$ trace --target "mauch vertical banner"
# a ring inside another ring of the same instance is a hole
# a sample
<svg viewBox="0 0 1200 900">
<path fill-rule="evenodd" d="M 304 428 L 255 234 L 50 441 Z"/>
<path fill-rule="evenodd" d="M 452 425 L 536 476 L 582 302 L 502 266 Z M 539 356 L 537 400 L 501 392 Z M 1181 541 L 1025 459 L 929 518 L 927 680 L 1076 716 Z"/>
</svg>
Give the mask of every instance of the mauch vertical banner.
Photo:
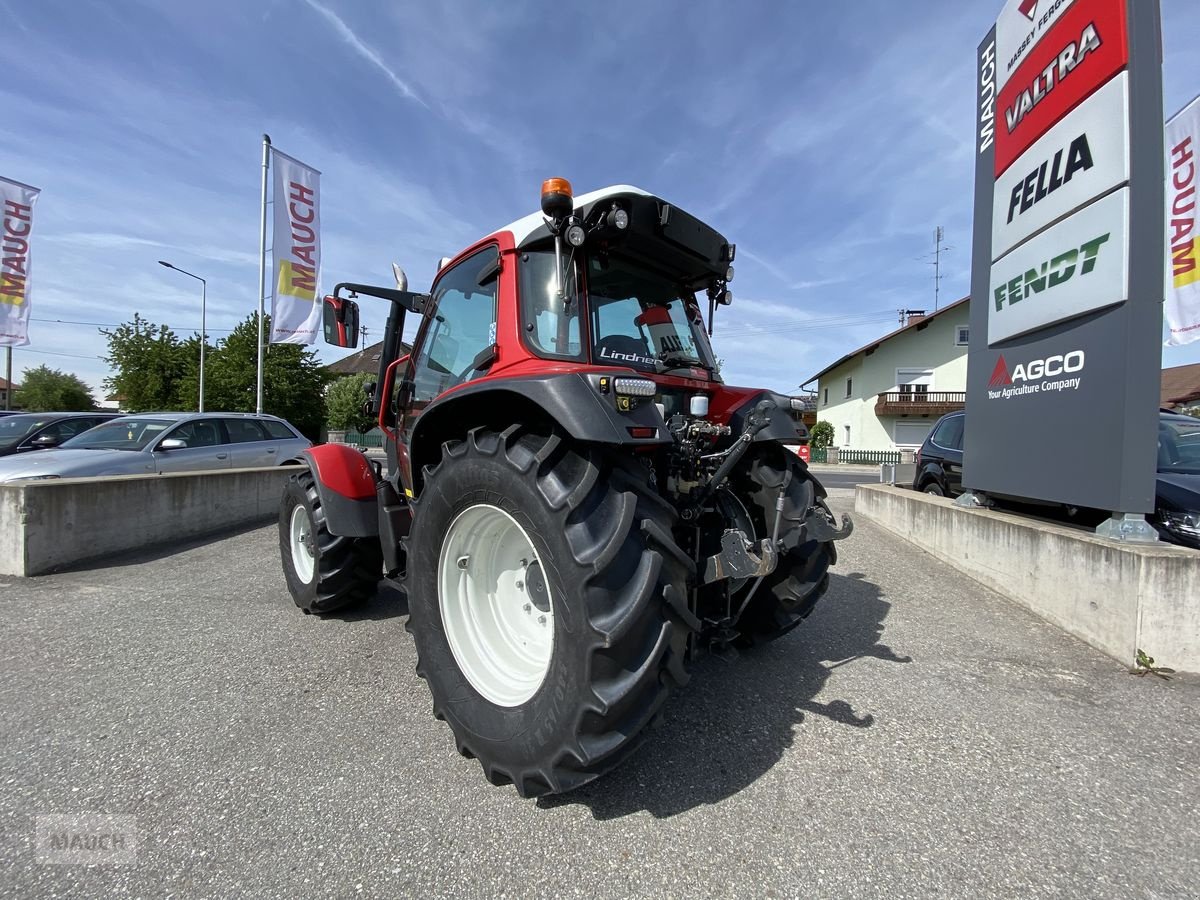
<svg viewBox="0 0 1200 900">
<path fill-rule="evenodd" d="M 1165 311 L 1169 333 L 1166 346 L 1183 345 L 1200 339 L 1200 231 L 1197 214 L 1198 157 L 1200 153 L 1200 96 L 1167 123 L 1165 144 L 1167 175 L 1166 215 L 1167 219 L 1167 266 Z"/>
<path fill-rule="evenodd" d="M 24 346 L 29 343 L 28 332 L 30 301 L 31 253 L 31 238 L 33 226 L 33 209 L 41 190 L 21 183 L 0 178 L 0 201 L 3 217 L 0 221 L 3 229 L 0 241 L 0 346 Z"/>
<path fill-rule="evenodd" d="M 319 302 L 320 260 L 320 235 L 319 172 L 272 148 L 274 216 L 272 244 L 273 278 L 270 343 L 311 344 L 316 341 L 321 324 L 322 310 Z"/>
</svg>

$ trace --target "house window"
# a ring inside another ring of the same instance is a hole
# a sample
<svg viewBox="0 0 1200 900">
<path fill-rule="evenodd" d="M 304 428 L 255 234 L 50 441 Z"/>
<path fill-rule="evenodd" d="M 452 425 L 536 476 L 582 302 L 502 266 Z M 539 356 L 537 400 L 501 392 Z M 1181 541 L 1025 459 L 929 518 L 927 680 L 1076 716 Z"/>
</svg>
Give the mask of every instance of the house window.
<svg viewBox="0 0 1200 900">
<path fill-rule="evenodd" d="M 846 378 L 846 385 L 845 398 L 852 398 L 852 378 Z"/>
<path fill-rule="evenodd" d="M 898 368 L 896 372 L 898 391 L 903 395 L 927 394 L 933 385 L 934 373 L 932 369 Z M 914 399 L 906 396 L 905 399 Z"/>
<path fill-rule="evenodd" d="M 826 407 L 829 403 L 829 391 L 828 387 L 823 389 L 823 403 Z"/>
<path fill-rule="evenodd" d="M 956 333 L 955 346 L 969 346 L 969 326 L 963 326 L 956 327 Z"/>
<path fill-rule="evenodd" d="M 844 442 L 843 447 L 849 448 L 850 444 L 851 434 L 851 426 L 847 424 L 843 426 L 844 428 Z"/>
</svg>

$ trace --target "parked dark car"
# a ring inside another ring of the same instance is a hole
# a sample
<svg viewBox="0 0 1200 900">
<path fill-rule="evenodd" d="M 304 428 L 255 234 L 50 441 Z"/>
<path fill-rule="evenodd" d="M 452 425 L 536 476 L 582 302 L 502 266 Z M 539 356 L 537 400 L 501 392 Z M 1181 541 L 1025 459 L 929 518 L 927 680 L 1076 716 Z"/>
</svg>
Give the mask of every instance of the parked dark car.
<svg viewBox="0 0 1200 900">
<path fill-rule="evenodd" d="M 915 457 L 916 468 L 913 486 L 915 490 L 939 496 L 956 496 L 962 492 L 963 439 L 965 427 L 965 412 L 956 412 L 945 415 L 936 423 Z"/>
<path fill-rule="evenodd" d="M 1160 412 L 1158 435 L 1158 454 L 1155 509 L 1148 519 L 1164 540 L 1200 550 L 1200 418 L 1176 414 L 1165 410 Z M 941 496 L 956 496 L 962 493 L 963 438 L 965 430 L 965 412 L 946 414 L 937 422 L 917 453 L 913 489 Z M 1080 522 L 1103 521 L 1107 512 L 1066 507 L 1068 513 Z"/>
<path fill-rule="evenodd" d="M 95 426 L 120 416 L 120 412 L 45 412 L 41 413 L 18 413 L 0 418 L 0 456 L 56 447 L 66 440 Z"/>
</svg>

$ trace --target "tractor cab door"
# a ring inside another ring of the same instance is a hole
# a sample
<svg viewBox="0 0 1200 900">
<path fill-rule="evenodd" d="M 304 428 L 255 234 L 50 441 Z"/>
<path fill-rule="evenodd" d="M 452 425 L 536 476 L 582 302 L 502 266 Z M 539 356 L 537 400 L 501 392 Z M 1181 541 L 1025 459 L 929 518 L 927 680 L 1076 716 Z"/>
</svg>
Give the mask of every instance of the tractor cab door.
<svg viewBox="0 0 1200 900">
<path fill-rule="evenodd" d="M 417 419 L 425 407 L 450 388 L 483 376 L 493 362 L 496 337 L 499 250 L 488 246 L 441 273 L 434 286 L 424 320 L 415 342 L 402 396 L 400 464 L 406 483 L 411 484 L 406 451 Z"/>
</svg>

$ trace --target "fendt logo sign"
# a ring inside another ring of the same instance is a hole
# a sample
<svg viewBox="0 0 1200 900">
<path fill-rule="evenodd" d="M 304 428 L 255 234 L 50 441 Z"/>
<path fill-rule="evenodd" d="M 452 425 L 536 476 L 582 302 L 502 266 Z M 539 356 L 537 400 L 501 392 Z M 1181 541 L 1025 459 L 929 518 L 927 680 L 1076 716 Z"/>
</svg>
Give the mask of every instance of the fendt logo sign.
<svg viewBox="0 0 1200 900">
<path fill-rule="evenodd" d="M 992 225 L 992 259 L 998 259 L 1030 235 L 1082 207 L 1095 198 L 1129 180 L 1128 125 L 1128 75 L 1122 72 L 1056 124 L 1032 145 L 996 182 Z"/>
<path fill-rule="evenodd" d="M 1128 186 L 1101 197 L 1079 212 L 1032 237 L 991 265 L 987 336 L 990 345 L 1120 302 L 1128 298 Z"/>
<path fill-rule="evenodd" d="M 998 178 L 1042 135 L 1100 86 L 1105 84 L 1125 66 L 1128 60 L 1124 0 L 1077 0 L 1053 19 L 1055 25 L 1047 30 L 1034 29 L 1028 32 L 1029 49 L 1009 58 L 1021 57 L 1019 65 L 1009 70 L 998 95 L 1000 113 L 996 139 L 995 174 Z M 997 55 L 1002 63 L 1006 52 L 1013 53 L 1013 48 L 1005 47 L 998 24 Z M 1048 16 L 1044 10 L 1037 19 L 1039 23 Z M 1013 15 L 1017 22 L 1023 19 L 1015 9 Z"/>
<path fill-rule="evenodd" d="M 1101 248 L 1111 237 L 1107 233 L 1086 242 L 1077 249 L 1072 248 L 994 288 L 993 293 L 996 312 L 1002 311 L 1006 304 L 1010 306 L 1041 292 L 1051 290 L 1071 280 L 1078 270 L 1079 276 L 1085 276 L 1094 271 Z"/>
<path fill-rule="evenodd" d="M 989 381 L 987 394 L 989 400 L 1006 399 L 1036 394 L 1078 390 L 1084 376 L 1076 374 L 1085 370 L 1086 356 L 1084 350 L 1076 350 L 1065 354 L 1050 356 L 1019 363 L 1011 371 L 1003 354 L 999 357 Z"/>
</svg>

